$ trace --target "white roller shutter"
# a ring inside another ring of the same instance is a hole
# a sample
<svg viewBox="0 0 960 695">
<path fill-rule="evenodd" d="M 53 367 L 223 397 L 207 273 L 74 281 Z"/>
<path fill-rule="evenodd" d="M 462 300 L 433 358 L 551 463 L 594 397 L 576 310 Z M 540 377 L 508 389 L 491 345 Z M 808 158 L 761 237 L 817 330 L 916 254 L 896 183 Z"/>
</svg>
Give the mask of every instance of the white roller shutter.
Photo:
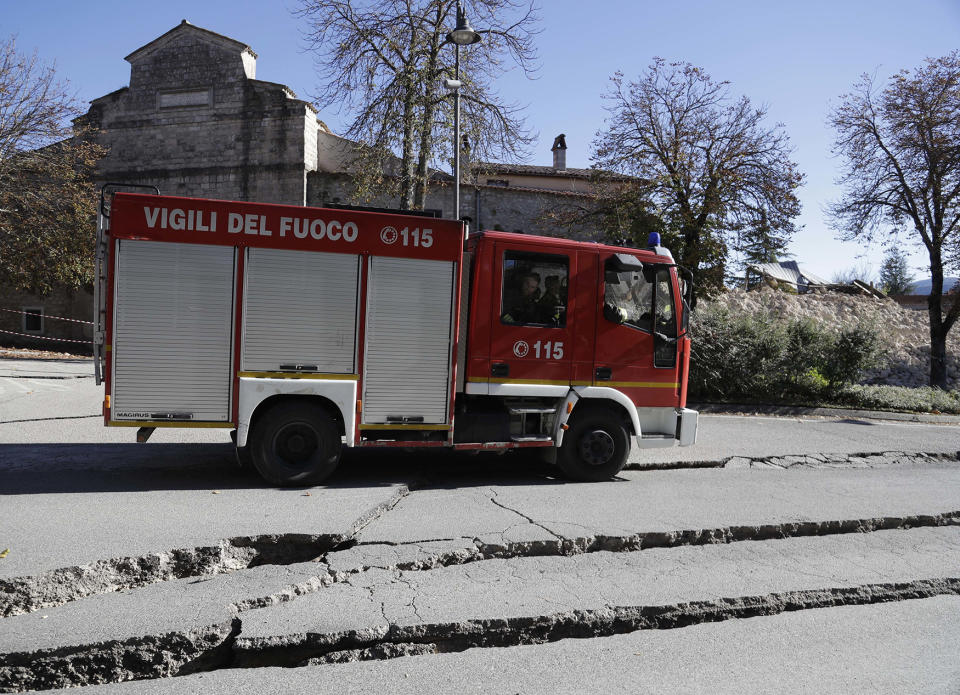
<svg viewBox="0 0 960 695">
<path fill-rule="evenodd" d="M 245 274 L 244 328 L 242 367 L 243 371 L 278 371 L 289 365 L 309 366 L 320 372 L 335 373 L 353 373 L 355 369 L 355 344 L 357 311 L 358 255 L 266 249 L 249 249 Z"/>
<path fill-rule="evenodd" d="M 117 255 L 114 335 L 112 346 L 113 356 L 112 417 L 116 420 L 150 420 L 165 419 L 211 421 L 229 421 L 231 373 L 234 270 L 234 248 L 208 245 L 122 240 Z"/>
<path fill-rule="evenodd" d="M 398 417 L 427 424 L 447 424 L 451 360 L 451 335 L 454 262 L 401 258 L 374 257 L 370 259 L 363 383 L 363 423 L 384 425 Z"/>
</svg>

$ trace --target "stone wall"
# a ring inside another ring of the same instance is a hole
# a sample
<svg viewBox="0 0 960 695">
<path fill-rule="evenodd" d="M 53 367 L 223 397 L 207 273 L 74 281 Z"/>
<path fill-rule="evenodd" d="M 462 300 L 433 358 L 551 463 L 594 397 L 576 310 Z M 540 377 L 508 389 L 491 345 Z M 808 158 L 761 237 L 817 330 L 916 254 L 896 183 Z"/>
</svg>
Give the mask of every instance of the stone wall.
<svg viewBox="0 0 960 695">
<path fill-rule="evenodd" d="M 5 293 L 0 299 L 0 345 L 88 355 L 92 350 L 92 325 L 75 321 L 90 321 L 93 314 L 93 298 L 91 293 L 82 291 L 74 293 L 60 290 L 43 297 L 20 293 Z M 22 310 L 41 308 L 44 315 L 40 332 L 34 334 L 26 332 Z M 74 321 L 66 321 L 53 317 L 64 317 L 74 319 Z"/>
<path fill-rule="evenodd" d="M 902 307 L 892 300 L 832 293 L 821 295 L 811 293 L 795 295 L 765 288 L 758 291 L 746 292 L 739 289 L 725 292 L 713 302 L 727 307 L 734 313 L 747 313 L 784 319 L 810 318 L 832 329 L 839 329 L 863 322 L 872 323 L 880 331 L 889 363 L 883 368 L 867 374 L 864 383 L 879 383 L 915 387 L 929 385 L 929 322 L 926 312 Z M 948 386 L 952 389 L 960 388 L 960 331 L 955 327 L 948 337 L 947 346 Z"/>
</svg>

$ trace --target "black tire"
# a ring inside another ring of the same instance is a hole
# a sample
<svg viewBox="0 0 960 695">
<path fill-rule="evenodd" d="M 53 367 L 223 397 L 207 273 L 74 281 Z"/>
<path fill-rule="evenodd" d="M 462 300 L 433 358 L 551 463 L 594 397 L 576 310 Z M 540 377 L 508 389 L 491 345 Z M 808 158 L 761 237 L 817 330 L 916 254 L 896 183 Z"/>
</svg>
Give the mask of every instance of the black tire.
<svg viewBox="0 0 960 695">
<path fill-rule="evenodd" d="M 329 476 L 336 468 L 339 462 L 342 448 L 341 438 L 337 424 L 321 406 L 308 403 L 286 402 L 271 408 L 257 420 L 251 432 L 248 444 L 253 464 L 259 474 L 269 483 L 280 486 L 307 486 L 317 484 Z"/>
<path fill-rule="evenodd" d="M 609 409 L 593 407 L 578 413 L 575 409 L 569 429 L 564 434 L 563 443 L 558 452 L 557 463 L 564 474 L 571 479 L 581 481 L 601 481 L 611 479 L 624 468 L 630 449 L 630 440 L 628 431 L 620 415 Z"/>
</svg>

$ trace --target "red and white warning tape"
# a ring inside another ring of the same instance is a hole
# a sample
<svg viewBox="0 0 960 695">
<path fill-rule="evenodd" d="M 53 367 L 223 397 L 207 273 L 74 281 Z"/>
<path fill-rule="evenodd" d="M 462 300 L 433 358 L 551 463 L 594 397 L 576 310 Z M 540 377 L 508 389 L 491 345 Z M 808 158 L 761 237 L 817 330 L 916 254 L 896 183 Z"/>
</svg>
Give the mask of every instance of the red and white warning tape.
<svg viewBox="0 0 960 695">
<path fill-rule="evenodd" d="M 26 337 L 33 339 L 54 341 L 61 342 L 91 344 L 91 339 L 83 340 L 67 339 L 47 337 L 38 335 L 21 333 L 10 331 L 0 330 L 0 333 Z"/>
<path fill-rule="evenodd" d="M 34 312 L 30 312 L 19 310 L 15 310 L 4 308 L 0 308 L 0 311 L 15 313 L 31 316 L 39 316 L 48 319 L 64 320 L 65 321 L 89 325 L 93 325 L 93 322 L 74 319 L 70 318 L 55 316 Z"/>
</svg>

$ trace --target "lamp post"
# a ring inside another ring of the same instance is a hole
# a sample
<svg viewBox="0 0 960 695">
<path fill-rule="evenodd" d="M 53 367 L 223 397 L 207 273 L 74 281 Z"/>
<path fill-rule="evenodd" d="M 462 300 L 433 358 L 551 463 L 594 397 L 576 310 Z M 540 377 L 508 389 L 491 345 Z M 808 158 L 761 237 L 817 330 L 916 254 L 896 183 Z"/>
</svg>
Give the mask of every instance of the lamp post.
<svg viewBox="0 0 960 695">
<path fill-rule="evenodd" d="M 445 86 L 449 89 L 453 90 L 455 106 L 454 121 L 454 161 L 455 195 L 454 218 L 460 220 L 460 143 L 461 139 L 460 128 L 460 89 L 462 85 L 460 78 L 460 47 L 477 43 L 481 41 L 481 35 L 471 27 L 465 15 L 462 2 L 458 0 L 457 5 L 457 23 L 455 28 L 447 34 L 447 42 L 453 43 L 455 47 L 455 72 L 454 79 L 445 79 Z"/>
</svg>

